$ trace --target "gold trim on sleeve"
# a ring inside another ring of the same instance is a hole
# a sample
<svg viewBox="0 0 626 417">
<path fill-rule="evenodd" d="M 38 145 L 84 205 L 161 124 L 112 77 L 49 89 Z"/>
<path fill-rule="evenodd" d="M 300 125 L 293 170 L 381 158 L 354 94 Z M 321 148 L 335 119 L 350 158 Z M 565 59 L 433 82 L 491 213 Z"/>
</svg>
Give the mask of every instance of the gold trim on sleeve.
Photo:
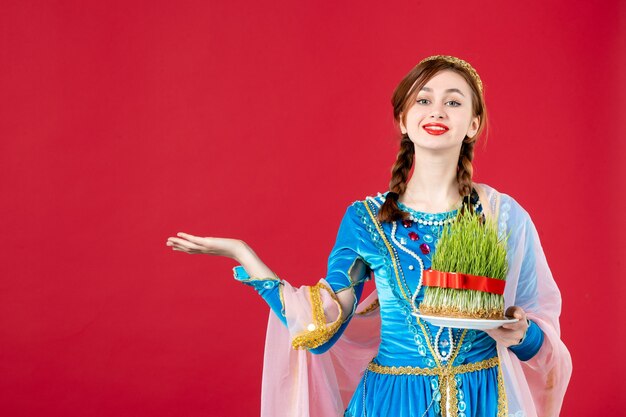
<svg viewBox="0 0 626 417">
<path fill-rule="evenodd" d="M 292 338 L 292 348 L 297 349 L 305 348 L 309 349 L 318 347 L 328 341 L 337 331 L 342 323 L 342 315 L 343 311 L 337 297 L 332 289 L 320 282 L 308 289 L 312 310 L 313 322 L 307 330 Z M 321 292 L 322 289 L 327 291 L 337 305 L 339 311 L 338 318 L 333 322 L 327 325 L 322 301 Z"/>
<path fill-rule="evenodd" d="M 377 298 L 369 305 L 363 310 L 363 311 L 355 313 L 358 315 L 365 315 L 372 311 L 373 311 L 380 307 L 379 299 Z"/>
</svg>

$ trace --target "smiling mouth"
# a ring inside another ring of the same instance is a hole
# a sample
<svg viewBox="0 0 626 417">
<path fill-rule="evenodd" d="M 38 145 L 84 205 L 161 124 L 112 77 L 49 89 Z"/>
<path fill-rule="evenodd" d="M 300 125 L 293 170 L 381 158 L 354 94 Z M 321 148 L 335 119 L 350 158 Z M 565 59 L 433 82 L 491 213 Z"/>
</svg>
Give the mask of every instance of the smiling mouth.
<svg viewBox="0 0 626 417">
<path fill-rule="evenodd" d="M 442 125 L 438 125 L 430 124 L 431 125 L 427 125 L 423 126 L 423 129 L 428 133 L 432 135 L 441 135 L 448 131 L 449 130 L 446 126 Z"/>
</svg>

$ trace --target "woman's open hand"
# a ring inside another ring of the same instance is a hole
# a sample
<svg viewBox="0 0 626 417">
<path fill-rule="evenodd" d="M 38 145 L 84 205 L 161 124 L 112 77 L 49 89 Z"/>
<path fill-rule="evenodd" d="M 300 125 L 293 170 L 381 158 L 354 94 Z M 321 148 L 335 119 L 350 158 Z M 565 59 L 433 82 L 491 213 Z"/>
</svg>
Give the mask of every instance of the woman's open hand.
<svg viewBox="0 0 626 417">
<path fill-rule="evenodd" d="M 525 312 L 521 307 L 515 306 L 511 306 L 506 311 L 505 315 L 508 317 L 518 318 L 520 320 L 513 323 L 505 324 L 500 327 L 495 329 L 486 330 L 484 331 L 498 343 L 507 347 L 519 344 L 521 340 L 524 336 L 528 327 L 527 317 Z"/>
<path fill-rule="evenodd" d="M 173 250 L 185 252 L 191 254 L 206 254 L 219 256 L 223 256 L 236 259 L 244 249 L 246 245 L 242 240 L 237 239 L 210 237 L 198 237 L 183 232 L 177 233 L 177 237 L 169 237 L 165 245 L 171 246 Z"/>
</svg>

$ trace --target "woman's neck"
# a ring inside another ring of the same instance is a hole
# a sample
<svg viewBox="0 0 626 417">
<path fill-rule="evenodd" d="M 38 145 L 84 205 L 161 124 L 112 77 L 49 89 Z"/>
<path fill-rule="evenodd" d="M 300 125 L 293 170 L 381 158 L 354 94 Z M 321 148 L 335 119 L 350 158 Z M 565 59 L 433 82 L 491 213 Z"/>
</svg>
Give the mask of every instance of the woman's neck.
<svg viewBox="0 0 626 417">
<path fill-rule="evenodd" d="M 461 199 L 459 192 L 458 182 L 456 177 L 459 153 L 449 152 L 434 153 L 430 150 L 423 151 L 416 147 L 414 158 L 414 169 L 413 174 L 407 184 L 406 192 L 398 199 L 404 204 L 419 211 L 430 212 L 441 212 L 456 208 Z"/>
</svg>

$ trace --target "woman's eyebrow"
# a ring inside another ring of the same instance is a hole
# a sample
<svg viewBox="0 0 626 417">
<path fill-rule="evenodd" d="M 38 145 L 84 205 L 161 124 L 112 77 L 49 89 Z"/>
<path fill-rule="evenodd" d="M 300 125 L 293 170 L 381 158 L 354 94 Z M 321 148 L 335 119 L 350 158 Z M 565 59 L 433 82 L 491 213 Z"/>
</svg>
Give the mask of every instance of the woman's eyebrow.
<svg viewBox="0 0 626 417">
<path fill-rule="evenodd" d="M 464 94 L 458 89 L 456 88 L 453 88 L 445 90 L 445 93 L 453 92 L 457 92 L 458 93 L 462 96 L 465 97 Z M 428 87 L 423 87 L 421 90 L 429 92 L 432 92 L 432 89 Z"/>
</svg>

